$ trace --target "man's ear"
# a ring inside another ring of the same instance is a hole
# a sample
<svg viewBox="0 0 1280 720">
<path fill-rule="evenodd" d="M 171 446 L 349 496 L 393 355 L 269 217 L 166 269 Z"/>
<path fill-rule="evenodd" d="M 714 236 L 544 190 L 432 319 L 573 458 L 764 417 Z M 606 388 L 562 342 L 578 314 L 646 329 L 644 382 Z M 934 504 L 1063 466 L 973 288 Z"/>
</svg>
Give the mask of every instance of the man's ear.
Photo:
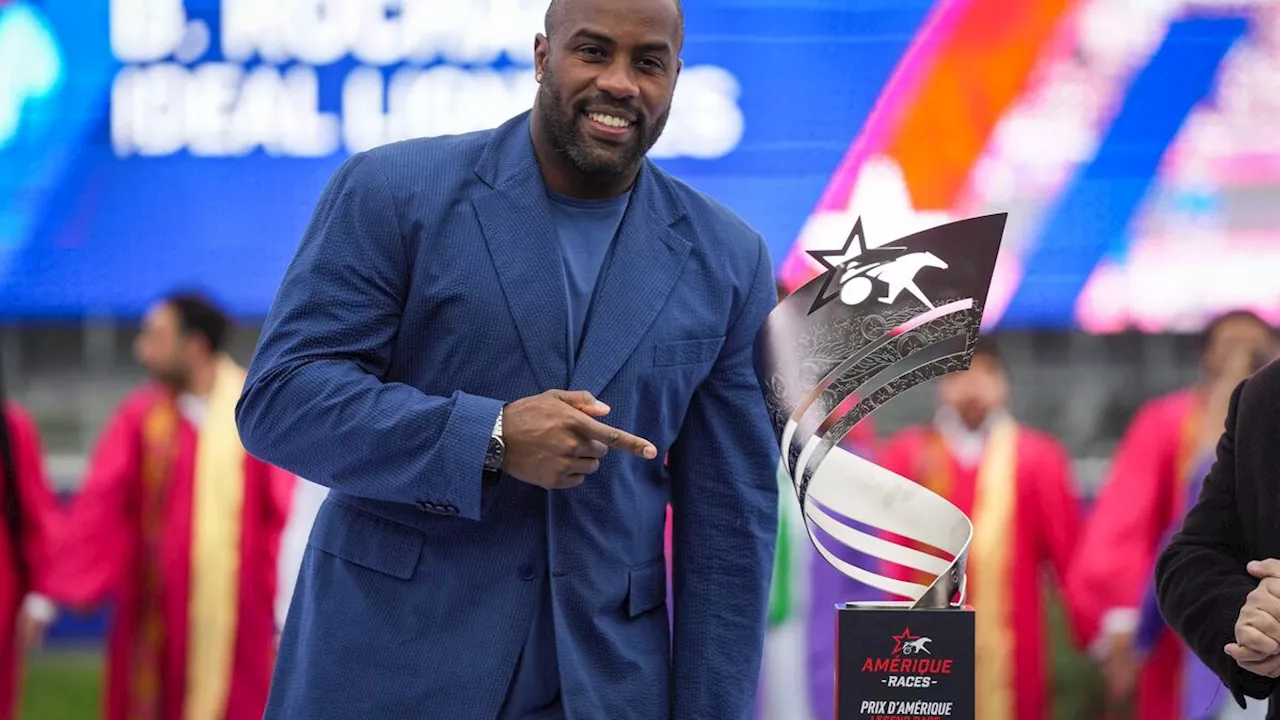
<svg viewBox="0 0 1280 720">
<path fill-rule="evenodd" d="M 535 74 L 539 79 L 543 75 L 546 61 L 549 50 L 549 39 L 544 35 L 538 32 L 535 36 L 534 48 Z"/>
</svg>

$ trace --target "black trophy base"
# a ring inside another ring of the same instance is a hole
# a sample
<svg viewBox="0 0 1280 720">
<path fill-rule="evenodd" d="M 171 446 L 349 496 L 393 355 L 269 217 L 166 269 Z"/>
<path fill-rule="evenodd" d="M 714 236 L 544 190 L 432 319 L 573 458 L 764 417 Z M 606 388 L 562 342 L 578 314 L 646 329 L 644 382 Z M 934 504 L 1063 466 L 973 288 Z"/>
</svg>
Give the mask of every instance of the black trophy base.
<svg viewBox="0 0 1280 720">
<path fill-rule="evenodd" d="M 910 610 L 908 605 L 850 603 L 838 607 L 835 716 L 837 720 L 975 720 L 975 618 L 972 608 Z"/>
</svg>

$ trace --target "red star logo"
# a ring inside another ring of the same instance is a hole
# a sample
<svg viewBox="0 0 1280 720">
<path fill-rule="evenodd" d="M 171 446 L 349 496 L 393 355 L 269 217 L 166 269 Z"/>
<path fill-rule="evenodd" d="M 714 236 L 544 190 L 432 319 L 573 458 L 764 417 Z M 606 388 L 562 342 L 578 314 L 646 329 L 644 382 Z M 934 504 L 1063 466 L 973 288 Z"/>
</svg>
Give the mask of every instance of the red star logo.
<svg viewBox="0 0 1280 720">
<path fill-rule="evenodd" d="M 897 642 L 891 654 L 896 655 L 900 654 L 901 651 L 904 644 L 913 640 L 919 639 L 922 636 L 913 636 L 910 632 L 909 628 L 904 628 L 903 634 L 891 637 Z"/>
</svg>

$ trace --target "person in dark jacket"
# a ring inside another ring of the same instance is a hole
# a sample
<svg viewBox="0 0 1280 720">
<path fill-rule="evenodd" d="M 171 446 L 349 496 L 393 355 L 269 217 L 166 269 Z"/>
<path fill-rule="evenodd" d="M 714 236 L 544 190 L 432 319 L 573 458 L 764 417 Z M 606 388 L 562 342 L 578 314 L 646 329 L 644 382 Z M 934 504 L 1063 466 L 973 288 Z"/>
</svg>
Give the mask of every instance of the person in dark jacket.
<svg viewBox="0 0 1280 720">
<path fill-rule="evenodd" d="M 1280 717 L 1280 703 L 1273 698 L 1280 678 L 1280 363 L 1257 357 L 1253 364 L 1263 366 L 1233 389 L 1228 404 L 1224 431 L 1218 441 L 1214 463 L 1205 478 L 1198 499 L 1156 563 L 1156 592 L 1159 608 L 1166 622 L 1209 669 L 1219 677 L 1242 708 L 1246 697 L 1270 701 L 1267 718 Z"/>
</svg>

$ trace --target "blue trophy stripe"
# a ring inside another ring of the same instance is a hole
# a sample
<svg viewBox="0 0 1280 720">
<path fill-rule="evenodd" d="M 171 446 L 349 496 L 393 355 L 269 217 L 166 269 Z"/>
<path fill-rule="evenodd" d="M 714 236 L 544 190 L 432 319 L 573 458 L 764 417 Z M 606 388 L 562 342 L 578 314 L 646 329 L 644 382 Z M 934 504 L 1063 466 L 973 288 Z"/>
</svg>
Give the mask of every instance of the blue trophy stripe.
<svg viewBox="0 0 1280 720">
<path fill-rule="evenodd" d="M 1230 17 L 1190 18 L 1173 22 L 1160 48 L 1132 83 L 1126 99 L 1090 164 L 1074 179 L 1051 214 L 1025 263 L 1024 274 L 1018 289 L 1001 321 L 1002 327 L 1015 328 L 1037 325 L 1074 325 L 1076 300 L 1096 267 L 1116 241 L 1125 237 L 1133 218 L 1153 185 L 1159 165 L 1190 112 L 1211 93 L 1222 60 L 1248 28 L 1248 20 Z"/>
</svg>

